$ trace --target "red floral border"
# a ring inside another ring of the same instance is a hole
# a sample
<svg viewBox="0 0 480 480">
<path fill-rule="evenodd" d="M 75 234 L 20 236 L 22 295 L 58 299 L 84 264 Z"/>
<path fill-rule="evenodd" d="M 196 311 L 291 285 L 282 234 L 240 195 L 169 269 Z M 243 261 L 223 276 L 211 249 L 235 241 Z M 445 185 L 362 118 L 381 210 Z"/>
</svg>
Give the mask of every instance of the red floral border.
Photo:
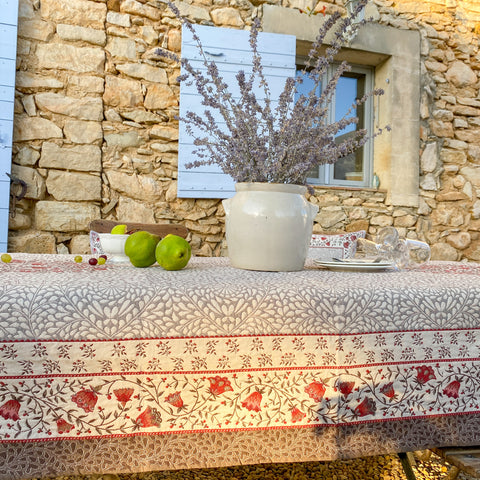
<svg viewBox="0 0 480 480">
<path fill-rule="evenodd" d="M 410 418 L 472 413 L 480 412 L 478 396 L 480 378 L 479 339 L 477 330 L 401 332 L 347 335 L 270 336 L 158 339 L 91 342 L 0 342 L 0 441 L 37 441 L 64 438 L 83 438 L 191 432 L 330 426 Z"/>
</svg>

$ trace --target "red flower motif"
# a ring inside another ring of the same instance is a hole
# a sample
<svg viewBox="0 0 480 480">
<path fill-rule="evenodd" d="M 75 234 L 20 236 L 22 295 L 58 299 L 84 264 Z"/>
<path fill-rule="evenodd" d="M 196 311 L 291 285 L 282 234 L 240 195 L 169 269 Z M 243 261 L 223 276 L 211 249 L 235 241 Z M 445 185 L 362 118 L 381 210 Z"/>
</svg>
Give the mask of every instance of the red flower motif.
<svg viewBox="0 0 480 480">
<path fill-rule="evenodd" d="M 125 407 L 126 403 L 130 400 L 134 392 L 134 388 L 120 388 L 122 389 L 117 389 L 113 391 L 118 402 L 121 403 L 122 407 Z"/>
<path fill-rule="evenodd" d="M 246 408 L 250 411 L 252 411 L 252 410 L 257 412 L 261 410 L 260 404 L 262 399 L 262 396 L 260 392 L 256 391 L 254 391 L 242 402 L 242 406 Z"/>
<path fill-rule="evenodd" d="M 178 408 L 182 408 L 184 404 L 184 403 L 180 395 L 181 392 L 175 392 L 165 397 L 165 401 L 169 403 L 173 406 Z"/>
<path fill-rule="evenodd" d="M 432 367 L 430 366 L 422 365 L 424 366 L 415 367 L 417 371 L 417 378 L 418 382 L 422 385 L 426 383 L 430 380 L 436 378 L 435 374 Z"/>
<path fill-rule="evenodd" d="M 390 382 L 384 385 L 380 388 L 380 392 L 389 398 L 394 398 L 395 396 L 395 392 L 393 388 L 393 382 Z"/>
<path fill-rule="evenodd" d="M 15 421 L 20 419 L 18 413 L 20 408 L 20 404 L 17 400 L 13 399 L 8 401 L 2 406 L 0 408 L 0 414 L 3 418 L 7 420 L 10 419 Z"/>
<path fill-rule="evenodd" d="M 82 408 L 86 412 L 92 412 L 98 399 L 97 393 L 93 390 L 81 390 L 72 396 L 72 401 L 76 403 L 78 407 Z"/>
<path fill-rule="evenodd" d="M 301 411 L 296 407 L 294 407 L 291 411 L 291 419 L 293 423 L 302 421 L 306 414 Z"/>
<path fill-rule="evenodd" d="M 346 397 L 351 393 L 355 385 L 356 384 L 352 381 L 339 381 L 337 385 L 338 390 Z"/>
<path fill-rule="evenodd" d="M 161 416 L 157 409 L 149 407 L 147 407 L 144 412 L 137 417 L 136 422 L 140 427 L 146 428 L 154 426 L 160 427 L 161 421 Z"/>
<path fill-rule="evenodd" d="M 60 418 L 56 420 L 57 425 L 57 429 L 59 434 L 68 433 L 74 428 L 74 425 L 69 423 L 65 420 L 62 418 Z"/>
<path fill-rule="evenodd" d="M 229 380 L 225 377 L 216 376 L 214 377 L 209 377 L 208 379 L 210 382 L 210 392 L 214 395 L 219 395 L 225 392 L 226 391 L 233 391 L 233 389 Z"/>
<path fill-rule="evenodd" d="M 453 398 L 458 398 L 459 394 L 460 382 L 456 380 L 453 380 L 443 391 L 443 393 L 447 396 Z"/>
<path fill-rule="evenodd" d="M 357 416 L 364 416 L 368 415 L 373 414 L 376 412 L 376 404 L 374 400 L 370 398 L 366 398 L 355 408 L 355 412 Z"/>
<path fill-rule="evenodd" d="M 320 382 L 316 381 L 315 381 L 311 383 L 306 387 L 305 388 L 305 392 L 312 398 L 317 402 L 319 402 L 322 400 L 326 390 L 326 388 L 324 384 Z"/>
</svg>

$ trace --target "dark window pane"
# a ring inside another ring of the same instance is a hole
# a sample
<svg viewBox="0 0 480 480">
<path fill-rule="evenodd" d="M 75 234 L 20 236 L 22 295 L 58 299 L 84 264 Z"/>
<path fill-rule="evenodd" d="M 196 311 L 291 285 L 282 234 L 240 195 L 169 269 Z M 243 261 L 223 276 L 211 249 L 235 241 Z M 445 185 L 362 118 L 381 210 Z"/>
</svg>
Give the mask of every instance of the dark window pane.
<svg viewBox="0 0 480 480">
<path fill-rule="evenodd" d="M 335 107 L 335 121 L 338 121 L 344 117 L 357 99 L 362 98 L 365 92 L 365 74 L 349 73 L 343 75 L 339 80 L 337 84 Z M 341 159 L 334 164 L 333 177 L 336 180 L 359 181 L 363 181 L 364 177 L 364 153 L 362 147 L 355 152 Z M 356 108 L 348 114 L 348 118 L 358 116 L 359 120 L 357 124 L 352 123 L 338 133 L 336 140 L 339 142 L 347 138 L 358 128 L 364 128 L 365 121 L 363 104 Z"/>
</svg>

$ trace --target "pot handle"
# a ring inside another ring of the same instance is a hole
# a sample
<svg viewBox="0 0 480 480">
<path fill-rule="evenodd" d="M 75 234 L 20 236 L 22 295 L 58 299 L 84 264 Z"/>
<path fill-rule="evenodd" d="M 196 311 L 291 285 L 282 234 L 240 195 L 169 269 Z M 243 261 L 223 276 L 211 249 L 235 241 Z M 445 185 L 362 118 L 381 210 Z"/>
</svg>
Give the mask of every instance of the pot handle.
<svg viewBox="0 0 480 480">
<path fill-rule="evenodd" d="M 310 214 L 313 220 L 319 210 L 319 206 L 310 202 L 308 202 L 308 203 L 310 210 Z"/>
<path fill-rule="evenodd" d="M 231 199 L 225 199 L 221 201 L 226 214 L 229 215 L 230 211 L 231 203 Z"/>
</svg>

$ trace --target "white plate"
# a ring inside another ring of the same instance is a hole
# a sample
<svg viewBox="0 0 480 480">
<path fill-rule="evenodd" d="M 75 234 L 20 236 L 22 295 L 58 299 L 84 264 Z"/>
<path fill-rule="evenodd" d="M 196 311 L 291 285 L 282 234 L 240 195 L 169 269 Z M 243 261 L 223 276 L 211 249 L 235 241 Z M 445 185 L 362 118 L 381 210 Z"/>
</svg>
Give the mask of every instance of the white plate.
<svg viewBox="0 0 480 480">
<path fill-rule="evenodd" d="M 352 259 L 348 261 L 324 261 L 314 260 L 315 264 L 333 271 L 382 271 L 388 269 L 394 268 L 394 264 L 387 262 L 374 262 L 358 261 L 356 262 Z"/>
</svg>

